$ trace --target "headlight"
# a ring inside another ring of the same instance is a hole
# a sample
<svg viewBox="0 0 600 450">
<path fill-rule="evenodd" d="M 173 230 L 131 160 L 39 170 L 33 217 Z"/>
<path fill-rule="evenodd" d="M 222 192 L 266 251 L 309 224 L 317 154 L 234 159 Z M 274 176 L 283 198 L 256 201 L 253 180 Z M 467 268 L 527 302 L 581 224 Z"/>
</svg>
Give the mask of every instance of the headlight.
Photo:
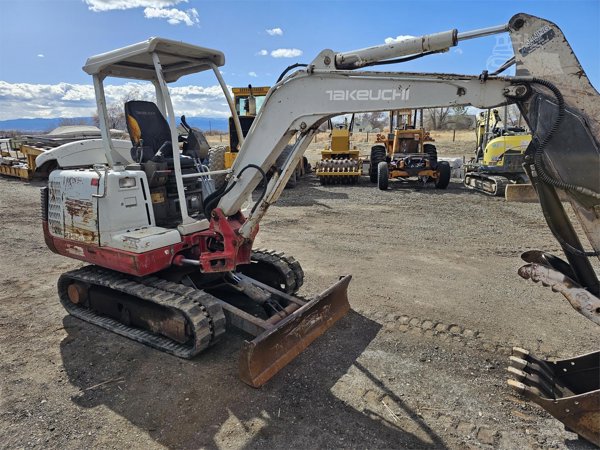
<svg viewBox="0 0 600 450">
<path fill-rule="evenodd" d="M 119 187 L 122 188 L 131 188 L 136 186 L 136 179 L 132 177 L 124 177 L 119 179 Z"/>
</svg>

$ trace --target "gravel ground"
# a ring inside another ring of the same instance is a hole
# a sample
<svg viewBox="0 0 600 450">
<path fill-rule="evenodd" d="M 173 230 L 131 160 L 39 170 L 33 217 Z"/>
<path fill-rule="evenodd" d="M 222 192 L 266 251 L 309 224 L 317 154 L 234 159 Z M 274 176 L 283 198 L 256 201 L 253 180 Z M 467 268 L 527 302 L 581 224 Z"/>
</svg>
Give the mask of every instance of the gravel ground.
<svg viewBox="0 0 600 450">
<path fill-rule="evenodd" d="M 323 187 L 311 175 L 286 192 L 263 222 L 256 246 L 282 250 L 301 261 L 307 276 L 302 295 L 317 293 L 347 272 L 355 275 L 349 290 L 352 311 L 259 391 L 249 388 L 237 379 L 237 353 L 244 336 L 233 333 L 213 348 L 190 361 L 179 360 L 67 316 L 57 300 L 55 284 L 60 273 L 82 264 L 50 253 L 44 245 L 39 218 L 38 185 L 0 178 L 0 253 L 2 257 L 0 315 L 0 448 L 403 448 L 590 448 L 540 409 L 526 403 L 507 388 L 505 368 L 510 348 L 516 344 L 545 356 L 566 357 L 596 349 L 600 336 L 598 328 L 571 309 L 561 296 L 516 276 L 521 251 L 537 248 L 560 253 L 536 205 L 508 203 L 464 190 L 457 179 L 444 191 L 395 183 L 386 192 L 377 191 L 365 177 L 357 187 Z"/>
</svg>

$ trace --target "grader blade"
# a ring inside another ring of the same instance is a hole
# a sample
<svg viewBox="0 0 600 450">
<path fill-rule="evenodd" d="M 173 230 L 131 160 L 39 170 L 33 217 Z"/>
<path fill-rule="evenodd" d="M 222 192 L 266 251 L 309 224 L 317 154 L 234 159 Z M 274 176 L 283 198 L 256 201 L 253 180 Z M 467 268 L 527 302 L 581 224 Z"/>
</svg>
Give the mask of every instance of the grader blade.
<svg viewBox="0 0 600 450">
<path fill-rule="evenodd" d="M 528 351 L 518 348 L 514 348 L 510 361 L 509 371 L 511 378 L 507 381 L 511 387 L 532 401 L 536 403 L 565 425 L 566 429 L 575 433 L 600 447 L 600 351 L 593 352 L 573 358 L 553 361 L 543 360 L 533 356 Z"/>
<path fill-rule="evenodd" d="M 244 341 L 240 356 L 240 379 L 252 387 L 260 387 L 297 356 L 309 345 L 349 311 L 350 307 L 347 295 L 347 289 L 352 276 L 347 275 L 325 291 L 299 308 L 251 341 Z"/>
</svg>

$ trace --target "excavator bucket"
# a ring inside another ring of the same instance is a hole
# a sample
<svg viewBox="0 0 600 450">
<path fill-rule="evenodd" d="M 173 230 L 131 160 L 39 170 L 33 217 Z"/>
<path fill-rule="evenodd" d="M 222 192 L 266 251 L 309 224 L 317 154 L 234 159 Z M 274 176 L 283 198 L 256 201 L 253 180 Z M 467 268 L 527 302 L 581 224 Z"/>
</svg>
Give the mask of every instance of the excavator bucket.
<svg viewBox="0 0 600 450">
<path fill-rule="evenodd" d="M 573 358 L 553 361 L 536 358 L 527 351 L 519 348 L 514 348 L 508 370 L 512 378 L 508 380 L 508 384 L 518 392 L 539 405 L 564 424 L 566 429 L 595 444 L 600 447 L 600 351 L 590 353 Z"/>
<path fill-rule="evenodd" d="M 297 356 L 309 345 L 349 311 L 350 307 L 347 295 L 347 289 L 352 276 L 347 275 L 322 293 L 299 308 L 279 322 L 259 335 L 253 340 L 244 342 L 240 356 L 240 379 L 252 387 L 260 387 Z"/>
</svg>

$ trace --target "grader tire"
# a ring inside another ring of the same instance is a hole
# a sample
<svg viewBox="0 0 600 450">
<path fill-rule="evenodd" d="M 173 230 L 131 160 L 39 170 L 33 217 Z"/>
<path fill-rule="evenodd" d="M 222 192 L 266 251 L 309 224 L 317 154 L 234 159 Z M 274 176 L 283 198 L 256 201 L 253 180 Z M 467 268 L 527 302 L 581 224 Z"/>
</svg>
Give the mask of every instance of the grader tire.
<svg viewBox="0 0 600 450">
<path fill-rule="evenodd" d="M 389 171 L 387 162 L 383 161 L 378 164 L 377 169 L 377 182 L 379 190 L 387 190 L 389 183 Z"/>
<path fill-rule="evenodd" d="M 214 147 L 209 150 L 208 157 L 208 166 L 210 171 L 223 170 L 225 169 L 225 158 L 226 146 L 220 146 L 218 147 Z M 226 175 L 212 175 L 215 185 L 215 189 L 219 189 L 225 182 Z"/>
<path fill-rule="evenodd" d="M 371 148 L 370 160 L 369 175 L 371 183 L 378 183 L 378 163 L 385 161 L 386 153 L 386 148 L 382 145 L 376 145 Z"/>
<path fill-rule="evenodd" d="M 435 182 L 436 189 L 446 189 L 449 184 L 451 176 L 451 169 L 449 163 L 446 161 L 440 161 L 437 166 L 437 168 L 439 175 Z"/>
</svg>

